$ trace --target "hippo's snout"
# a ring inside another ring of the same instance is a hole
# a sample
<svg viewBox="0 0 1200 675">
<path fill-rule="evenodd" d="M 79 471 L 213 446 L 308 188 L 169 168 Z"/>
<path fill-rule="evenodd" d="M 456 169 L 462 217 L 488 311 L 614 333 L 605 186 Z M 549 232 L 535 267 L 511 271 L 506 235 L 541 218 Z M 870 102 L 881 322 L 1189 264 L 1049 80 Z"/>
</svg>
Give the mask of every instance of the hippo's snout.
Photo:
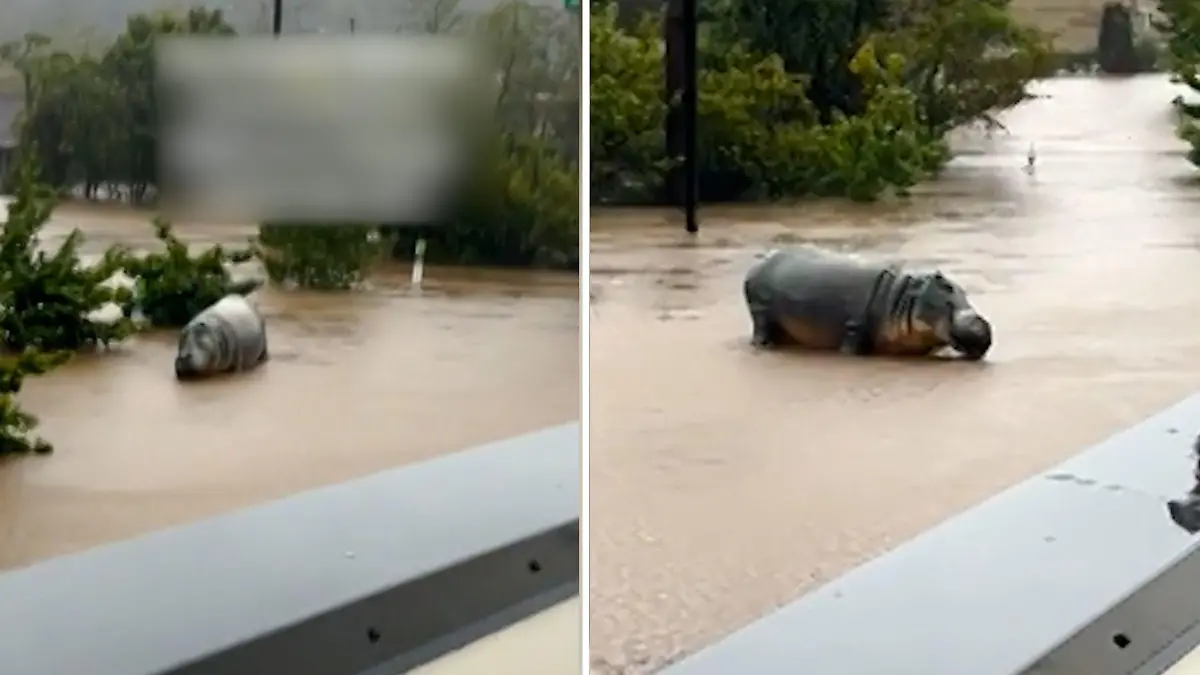
<svg viewBox="0 0 1200 675">
<path fill-rule="evenodd" d="M 174 364 L 175 373 L 177 380 L 182 380 L 191 379 L 194 375 L 194 369 L 187 360 L 180 358 L 176 358 Z"/>
<path fill-rule="evenodd" d="M 951 346 L 964 355 L 967 359 L 974 360 L 982 359 L 990 349 L 992 342 L 992 330 L 989 322 L 977 313 L 973 311 L 961 311 L 956 314 L 952 322 L 951 331 Z"/>
</svg>

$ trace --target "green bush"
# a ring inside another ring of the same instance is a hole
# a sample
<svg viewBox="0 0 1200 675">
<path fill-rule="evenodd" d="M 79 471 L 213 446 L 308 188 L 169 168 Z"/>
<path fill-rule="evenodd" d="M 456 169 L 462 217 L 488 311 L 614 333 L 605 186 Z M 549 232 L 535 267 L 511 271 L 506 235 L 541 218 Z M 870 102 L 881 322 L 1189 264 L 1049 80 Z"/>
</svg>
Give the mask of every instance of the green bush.
<svg viewBox="0 0 1200 675">
<path fill-rule="evenodd" d="M 801 153 L 808 147 L 794 143 L 819 131 L 815 109 L 807 99 L 804 78 L 785 71 L 782 59 L 777 56 L 761 57 L 736 44 L 718 51 L 706 43 L 705 60 L 710 66 L 698 74 L 697 138 L 700 149 L 700 189 L 705 198 L 717 201 L 805 194 L 809 186 L 803 170 L 787 172 L 785 162 L 780 161 L 784 146 Z M 810 159 L 797 157 L 797 165 Z"/>
<path fill-rule="evenodd" d="M 53 256 L 39 249 L 38 233 L 51 214 L 55 200 L 54 190 L 37 184 L 34 162 L 26 160 L 14 174 L 15 200 L 10 204 L 0 239 L 0 341 L 7 353 L 0 355 L 0 456 L 33 452 L 48 453 L 52 449 L 49 443 L 32 435 L 37 422 L 36 417 L 20 408 L 16 398 L 27 375 L 44 373 L 66 361 L 75 350 L 124 338 L 134 330 L 130 321 L 122 319 L 110 325 L 88 321 L 88 314 L 110 302 L 118 302 L 127 298 L 128 291 L 109 289 L 100 284 L 111 275 L 105 264 L 85 268 L 79 259 L 78 250 L 82 237 L 78 230 L 72 232 Z"/>
<path fill-rule="evenodd" d="M 901 192 L 937 172 L 950 157 L 944 137 L 954 127 L 990 117 L 1029 98 L 1026 85 L 1045 68 L 1046 36 L 1015 24 L 1005 0 L 943 0 L 901 8 L 885 0 L 835 7 L 798 0 L 737 0 L 706 5 L 710 21 L 701 28 L 698 58 L 698 130 L 700 195 L 706 201 L 824 196 L 869 200 L 889 191 Z M 602 204 L 662 199 L 664 174 L 680 160 L 666 155 L 663 127 L 668 113 L 663 89 L 664 47 L 658 16 L 620 24 L 611 5 L 593 14 L 591 24 L 591 70 L 592 196 Z"/>
<path fill-rule="evenodd" d="M 1159 7 L 1161 18 L 1155 27 L 1165 39 L 1162 60 L 1171 73 L 1173 82 L 1184 85 L 1189 91 L 1187 96 L 1180 95 L 1174 99 L 1173 104 L 1179 117 L 1178 136 L 1190 145 L 1188 159 L 1194 166 L 1200 166 L 1200 105 L 1195 104 L 1195 96 L 1200 93 L 1200 6 L 1190 0 L 1160 0 Z"/>
<path fill-rule="evenodd" d="M 202 310 L 232 292 L 246 293 L 256 285 L 239 284 L 230 278 L 226 265 L 250 260 L 254 254 L 250 248 L 240 251 L 229 252 L 219 245 L 210 247 L 196 254 L 191 253 L 188 246 L 174 235 L 169 222 L 157 217 L 153 222 L 157 239 L 165 246 L 162 252 L 136 255 L 122 248 L 115 247 L 108 253 L 109 267 L 118 266 L 137 281 L 135 291 L 124 307 L 126 314 L 131 315 L 135 305 L 152 327 L 181 327 Z"/>
<path fill-rule="evenodd" d="M 155 220 L 158 237 L 166 246 L 165 252 L 138 257 L 120 245 L 109 248 L 97 265 L 83 265 L 78 252 L 84 237 L 74 229 L 53 255 L 40 248 L 39 233 L 55 207 L 54 188 L 36 183 L 35 156 L 26 156 L 15 173 L 15 199 L 10 205 L 0 238 L 0 339 L 4 353 L 0 355 L 0 456 L 33 452 L 46 453 L 52 449 L 48 442 L 32 435 L 38 420 L 20 408 L 16 400 L 26 375 L 41 374 L 67 361 L 75 351 L 120 341 L 137 331 L 128 311 L 136 303 L 154 326 L 177 326 L 186 323 L 198 311 L 239 285 L 231 282 L 222 263 L 248 259 L 250 251 L 229 253 L 217 246 L 191 257 L 185 245 L 172 235 L 167 221 Z M 88 316 L 112 302 L 126 310 L 115 322 L 94 322 Z M 109 286 L 106 282 L 120 269 L 137 279 L 136 290 Z"/>
<path fill-rule="evenodd" d="M 701 193 L 706 200 L 775 199 L 809 196 L 840 196 L 869 201 L 890 189 L 902 192 L 938 168 L 947 158 L 944 144 L 924 130 L 918 99 L 902 86 L 904 60 L 878 58 L 873 43 L 867 43 L 851 61 L 852 74 L 859 80 L 865 108 L 861 115 L 849 116 L 834 110 L 830 124 L 821 125 L 819 112 L 807 97 L 805 77 L 786 71 L 782 57 L 757 55 L 739 44 L 729 45 L 707 40 L 701 42 L 703 70 L 698 75 L 698 135 Z M 607 50 L 607 55 L 592 62 L 593 193 L 616 202 L 629 198 L 633 187 L 658 191 L 665 168 L 662 128 L 665 112 L 661 91 L 662 40 L 646 20 L 627 32 L 619 29 L 611 8 L 592 18 L 592 54 Z M 597 182 L 597 166 L 605 173 Z"/>
<path fill-rule="evenodd" d="M 365 280 L 371 266 L 377 262 L 383 247 L 377 236 L 378 226 L 358 224 L 332 225 L 272 223 L 261 225 L 258 242 L 261 256 L 271 281 L 318 290 L 350 290 Z"/>
<path fill-rule="evenodd" d="M 0 237 L 0 342 L 10 350 L 20 352 L 31 348 L 47 351 L 73 351 L 122 340 L 136 331 L 132 321 L 124 316 L 112 324 L 93 322 L 88 316 L 109 303 L 126 304 L 132 295 L 128 289 L 110 288 L 103 284 L 116 270 L 116 256 L 107 256 L 100 265 L 83 266 L 78 253 L 83 237 L 79 230 L 73 230 L 56 252 L 51 254 L 39 248 L 39 231 L 49 218 L 56 202 L 54 190 L 36 183 L 36 170 L 32 161 L 26 161 L 19 171 L 14 201 L 9 206 L 8 217 Z"/>
<path fill-rule="evenodd" d="M 399 228 L 393 250 L 398 257 L 407 257 L 413 249 L 413 240 L 420 235 L 428 241 L 427 260 L 431 262 L 511 266 L 528 266 L 559 269 L 577 269 L 579 260 L 579 168 L 538 138 L 518 138 L 510 136 L 502 140 L 489 161 L 482 164 L 470 183 L 461 206 L 445 224 L 422 229 Z"/>
<path fill-rule="evenodd" d="M 21 389 L 26 376 L 32 374 L 42 374 L 66 362 L 71 357 L 69 352 L 44 353 L 31 349 L 18 354 L 0 357 L 0 457 L 30 453 L 47 454 L 53 451 L 51 444 L 41 438 L 34 436 L 33 431 L 39 421 L 35 416 L 25 411 L 17 404 L 16 397 Z"/>
<path fill-rule="evenodd" d="M 656 16 L 645 16 L 627 31 L 619 28 L 617 22 L 617 6 L 613 4 L 592 13 L 590 33 L 590 151 L 591 195 L 620 202 L 656 199 L 663 189 L 663 175 L 671 164 L 665 156 L 664 124 L 667 110 L 664 94 L 662 45 Z"/>
</svg>

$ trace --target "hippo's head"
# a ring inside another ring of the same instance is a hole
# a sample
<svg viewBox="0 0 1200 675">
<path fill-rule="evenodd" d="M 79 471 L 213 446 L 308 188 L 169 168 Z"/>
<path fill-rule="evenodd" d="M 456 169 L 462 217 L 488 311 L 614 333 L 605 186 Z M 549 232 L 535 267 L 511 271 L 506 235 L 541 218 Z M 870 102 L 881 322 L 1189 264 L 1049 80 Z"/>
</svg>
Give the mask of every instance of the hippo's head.
<svg viewBox="0 0 1200 675">
<path fill-rule="evenodd" d="M 981 360 L 991 347 L 992 335 L 990 323 L 978 313 L 969 301 L 965 290 L 939 272 L 934 272 L 919 278 L 912 307 L 912 319 L 930 327 L 940 339 L 971 360 Z"/>
<path fill-rule="evenodd" d="M 181 332 L 175 362 L 175 371 L 177 378 L 181 380 L 201 377 L 214 371 L 219 363 L 221 350 L 220 337 L 214 328 L 203 323 L 188 324 Z"/>
</svg>

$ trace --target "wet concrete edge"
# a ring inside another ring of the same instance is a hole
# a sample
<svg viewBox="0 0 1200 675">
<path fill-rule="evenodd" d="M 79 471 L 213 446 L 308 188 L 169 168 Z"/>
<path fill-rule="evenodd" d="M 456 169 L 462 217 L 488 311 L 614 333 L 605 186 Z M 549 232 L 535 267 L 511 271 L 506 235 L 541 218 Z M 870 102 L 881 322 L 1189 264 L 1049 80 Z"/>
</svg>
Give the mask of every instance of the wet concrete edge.
<svg viewBox="0 0 1200 675">
<path fill-rule="evenodd" d="M 1168 652 L 1181 655 L 1193 646 L 1188 637 L 1200 622 L 1200 541 L 1173 525 L 1165 501 L 1182 495 L 1192 486 L 1192 440 L 1200 427 L 1200 395 L 1195 395 L 1170 408 L 932 528 L 921 535 L 663 671 L 669 675 L 725 675 L 729 673 L 853 675 L 884 672 L 894 675 L 1012 675 L 1016 673 L 1083 673 L 1105 675 L 1135 672 Z"/>
<path fill-rule="evenodd" d="M 213 673 L 260 675 L 264 669 L 296 675 L 359 672 L 385 664 L 408 669 L 579 593 L 580 426 L 576 422 L 290 497 L 261 506 L 59 558 L 0 575 L 0 620 L 10 627 L 0 633 L 0 671 L 10 675 L 85 672 L 94 675 Z"/>
</svg>

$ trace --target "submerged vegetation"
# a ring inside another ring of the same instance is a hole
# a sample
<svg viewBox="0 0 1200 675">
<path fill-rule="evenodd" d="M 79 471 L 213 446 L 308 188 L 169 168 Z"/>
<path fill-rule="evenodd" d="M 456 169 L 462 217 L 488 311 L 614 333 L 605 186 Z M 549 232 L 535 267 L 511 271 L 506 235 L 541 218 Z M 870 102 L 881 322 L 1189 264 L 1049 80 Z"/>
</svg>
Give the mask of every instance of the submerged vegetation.
<svg viewBox="0 0 1200 675">
<path fill-rule="evenodd" d="M 795 0 L 716 0 L 706 5 L 700 38 L 699 125 L 701 196 L 708 201 L 836 196 L 868 201 L 888 192 L 900 193 L 937 172 L 949 157 L 945 136 L 954 127 L 975 122 L 994 123 L 993 114 L 1028 99 L 1027 85 L 1048 66 L 1050 52 L 1047 36 L 1016 23 L 1005 0 L 858 0 L 848 3 Z M 632 18 L 613 4 L 594 10 L 591 23 L 591 132 L 593 200 L 607 203 L 660 201 L 665 196 L 664 173 L 676 160 L 667 154 L 663 128 L 669 108 L 663 86 L 662 17 L 652 11 Z"/>
<path fill-rule="evenodd" d="M 1188 0 L 1160 0 L 1158 7 L 1162 18 L 1156 27 L 1165 38 L 1165 59 L 1167 68 L 1172 75 L 1173 81 L 1186 87 L 1188 94 L 1179 96 L 1173 102 L 1179 118 L 1178 135 L 1191 146 L 1187 157 L 1193 165 L 1200 167 L 1200 105 L 1193 98 L 1200 91 L 1200 5 Z"/>
<path fill-rule="evenodd" d="M 241 286 L 229 276 L 229 265 L 251 258 L 252 249 L 230 252 L 217 245 L 195 253 L 172 233 L 169 224 L 161 220 L 153 223 L 163 251 L 136 254 L 121 246 L 111 246 L 96 260 L 85 260 L 80 253 L 86 236 L 75 228 L 60 243 L 49 242 L 41 236 L 59 198 L 52 187 L 39 183 L 36 160 L 29 154 L 14 173 L 14 192 L 0 236 L 0 456 L 32 452 L 49 453 L 53 446 L 32 434 L 38 420 L 20 408 L 17 399 L 26 375 L 45 373 L 69 360 L 75 353 L 106 349 L 144 329 L 182 326 L 200 310 L 229 292 L 252 290 L 253 286 Z M 134 280 L 132 288 L 112 281 L 123 273 Z"/>
<path fill-rule="evenodd" d="M 400 225 L 392 223 L 261 223 L 255 240 L 238 249 L 188 246 L 161 217 L 151 220 L 160 247 L 147 253 L 113 245 L 96 258 L 80 255 L 86 235 L 76 229 L 59 243 L 40 236 L 59 199 L 118 200 L 137 206 L 154 206 L 161 192 L 158 156 L 160 106 L 155 83 L 155 45 L 163 35 L 196 34 L 237 37 L 219 10 L 195 8 L 183 13 L 140 14 L 129 17 L 124 32 L 102 50 L 70 51 L 33 32 L 0 47 L 0 59 L 20 74 L 24 107 L 15 130 L 19 143 L 13 168 L 0 180 L 13 196 L 0 239 L 0 455 L 51 452 L 51 444 L 35 435 L 37 419 L 17 404 L 25 376 L 46 373 L 83 351 L 102 351 L 142 330 L 180 326 L 228 292 L 250 292 L 262 282 L 232 278 L 231 267 L 254 258 L 261 262 L 271 280 L 312 289 L 347 290 L 365 280 L 382 254 L 407 255 L 417 233 L 427 240 L 430 259 L 438 262 L 575 269 L 578 264 L 578 185 L 579 37 L 577 25 L 563 11 L 512 0 L 481 16 L 468 17 L 444 0 L 434 20 L 420 22 L 421 33 L 470 31 L 500 64 L 490 132 L 453 208 L 438 222 Z M 99 317 L 114 309 L 112 320 Z M 123 275 L 129 285 L 113 282 Z"/>
<path fill-rule="evenodd" d="M 483 154 L 461 201 L 444 222 L 424 224 L 439 229 L 437 250 L 445 262 L 455 263 L 576 267 L 578 256 L 578 129 L 580 52 L 577 26 L 563 10 L 512 0 L 481 16 L 467 16 L 450 0 L 441 1 L 434 18 L 412 29 L 422 32 L 464 34 L 490 49 L 493 63 L 501 64 L 494 102 L 495 152 Z M 90 199 L 114 197 L 138 206 L 154 204 L 162 187 L 158 159 L 160 100 L 156 82 L 156 41 L 167 35 L 203 35 L 237 37 L 221 11 L 196 7 L 183 13 L 164 12 L 129 16 L 124 32 L 103 49 L 79 52 L 57 47 L 47 36 L 30 33 L 21 40 L 0 46 L 0 59 L 17 71 L 22 79 L 24 111 L 18 125 L 19 154 L 33 157 L 40 168 L 39 181 L 57 190 Z M 366 274 L 369 266 L 360 245 L 343 246 L 347 233 L 318 235 L 321 226 L 272 223 L 263 230 L 264 242 L 275 248 L 273 272 L 289 274 L 289 281 L 324 288 L 344 288 L 347 280 Z M 334 262 L 344 273 L 328 275 L 310 266 L 314 260 L 325 263 L 344 250 L 352 257 Z M 369 223 L 361 230 L 364 237 L 389 223 Z"/>
</svg>

